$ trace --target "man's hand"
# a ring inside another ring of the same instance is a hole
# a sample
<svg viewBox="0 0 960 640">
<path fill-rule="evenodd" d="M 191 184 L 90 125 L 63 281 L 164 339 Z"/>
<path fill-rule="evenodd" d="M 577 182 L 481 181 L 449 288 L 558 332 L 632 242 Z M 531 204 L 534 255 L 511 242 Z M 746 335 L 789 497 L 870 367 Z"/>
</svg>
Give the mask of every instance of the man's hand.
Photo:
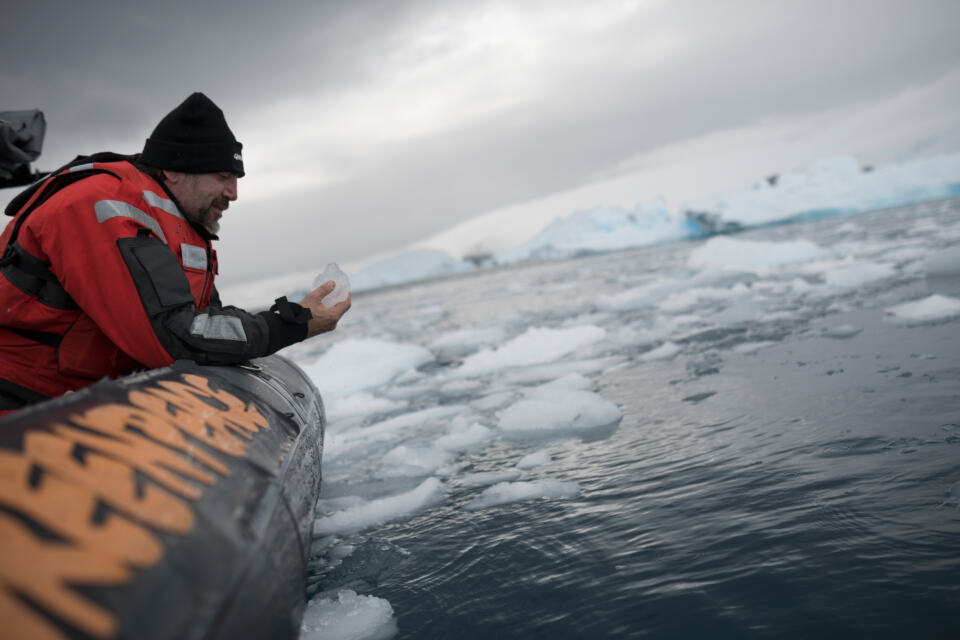
<svg viewBox="0 0 960 640">
<path fill-rule="evenodd" d="M 335 289 L 335 281 L 327 281 L 306 295 L 298 304 L 310 310 L 313 318 L 308 322 L 307 338 L 312 337 L 318 334 L 331 331 L 336 328 L 338 321 L 351 306 L 351 296 L 331 307 L 324 306 L 320 301 Z"/>
</svg>

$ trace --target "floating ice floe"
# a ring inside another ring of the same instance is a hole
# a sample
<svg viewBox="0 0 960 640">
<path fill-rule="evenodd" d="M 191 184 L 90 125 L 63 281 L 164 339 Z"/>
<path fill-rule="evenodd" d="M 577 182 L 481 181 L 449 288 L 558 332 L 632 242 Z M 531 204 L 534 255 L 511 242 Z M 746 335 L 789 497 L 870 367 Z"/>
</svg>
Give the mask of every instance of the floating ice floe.
<svg viewBox="0 0 960 640">
<path fill-rule="evenodd" d="M 792 263 L 806 262 L 820 258 L 827 254 L 813 242 L 801 240 L 782 242 L 748 241 L 724 236 L 717 236 L 710 239 L 692 251 L 688 259 L 688 265 L 695 269 L 732 269 L 764 272 L 770 268 Z"/>
<path fill-rule="evenodd" d="M 758 342 L 747 342 L 736 345 L 732 350 L 736 353 L 747 355 L 755 353 L 764 348 L 777 344 L 776 342 L 768 341 L 760 341 Z"/>
<path fill-rule="evenodd" d="M 398 440 L 432 432 L 443 426 L 456 416 L 467 412 L 463 405 L 445 405 L 436 407 L 431 407 L 395 416 L 366 426 L 341 429 L 339 423 L 331 424 L 325 436 L 324 449 L 324 461 L 342 458 L 369 458 L 372 451 L 378 448 L 391 446 Z"/>
<path fill-rule="evenodd" d="M 617 405 L 593 392 L 559 385 L 545 385 L 525 392 L 525 397 L 499 413 L 499 428 L 505 433 L 524 436 L 540 436 L 581 432 L 617 424 L 622 417 L 622 413 Z"/>
<path fill-rule="evenodd" d="M 479 375 L 505 368 L 537 364 L 554 361 L 576 351 L 579 347 L 602 340 L 607 333 L 601 328 L 596 326 L 589 325 L 562 329 L 553 329 L 540 327 L 528 329 L 526 332 L 495 349 L 485 349 L 466 358 L 457 373 L 464 376 Z"/>
<path fill-rule="evenodd" d="M 889 265 L 870 262 L 858 262 L 827 270 L 823 275 L 824 281 L 831 287 L 848 289 L 860 287 L 893 277 L 897 272 L 895 268 Z"/>
<path fill-rule="evenodd" d="M 935 294 L 923 299 L 894 306 L 886 310 L 887 314 L 892 321 L 904 324 L 921 324 L 949 320 L 960 316 L 960 299 Z"/>
<path fill-rule="evenodd" d="M 572 372 L 561 376 L 539 386 L 538 391 L 546 391 L 558 389 L 568 389 L 589 390 L 593 388 L 594 383 L 590 379 L 578 372 Z"/>
<path fill-rule="evenodd" d="M 751 289 L 742 283 L 737 283 L 731 288 L 695 288 L 670 294 L 658 307 L 663 311 L 669 313 L 677 313 L 692 310 L 711 302 L 724 301 L 753 293 Z"/>
<path fill-rule="evenodd" d="M 336 421 L 353 417 L 384 413 L 401 409 L 405 407 L 408 403 L 375 396 L 366 392 L 360 392 L 345 396 L 332 395 L 327 398 L 325 408 L 328 420 Z"/>
<path fill-rule="evenodd" d="M 624 358 L 620 356 L 611 356 L 584 360 L 575 360 L 529 366 L 505 371 L 496 379 L 497 383 L 504 385 L 529 384 L 554 380 L 570 374 L 580 374 L 585 375 L 605 371 L 622 362 Z"/>
<path fill-rule="evenodd" d="M 383 478 L 412 477 L 422 477 L 436 473 L 444 467 L 452 463 L 455 456 L 450 451 L 431 446 L 414 446 L 403 444 L 395 447 L 386 453 L 381 460 L 379 476 Z"/>
<path fill-rule="evenodd" d="M 668 278 L 631 288 L 615 294 L 602 295 L 597 298 L 596 303 L 599 308 L 610 311 L 625 311 L 645 307 L 654 306 L 661 300 L 675 291 L 684 284 L 677 280 Z"/>
<path fill-rule="evenodd" d="M 470 450 L 486 443 L 494 437 L 494 431 L 477 422 L 467 423 L 459 418 L 454 421 L 449 432 L 436 440 L 436 446 L 444 450 L 457 452 Z"/>
<path fill-rule="evenodd" d="M 333 638 L 340 640 L 386 640 L 394 636 L 398 630 L 392 607 L 388 601 L 374 596 L 359 595 L 351 590 L 340 590 L 334 598 L 316 598 L 307 603 L 302 622 L 300 640 L 325 640 Z"/>
<path fill-rule="evenodd" d="M 433 360 L 433 355 L 426 349 L 417 345 L 396 343 L 375 339 L 347 339 L 335 344 L 322 356 L 313 363 L 301 366 L 323 394 L 345 395 L 385 384 L 405 373 Z"/>
<path fill-rule="evenodd" d="M 484 396 L 470 403 L 471 408 L 481 412 L 490 412 L 504 407 L 516 399 L 517 394 L 512 391 L 506 390 L 502 391 L 495 391 Z"/>
<path fill-rule="evenodd" d="M 793 278 L 789 284 L 793 292 L 793 293 L 801 295 L 811 293 L 819 290 L 821 287 L 813 284 L 802 278 Z"/>
<path fill-rule="evenodd" d="M 443 334 L 429 343 L 427 347 L 433 352 L 445 357 L 461 357 L 469 354 L 481 347 L 497 344 L 503 341 L 506 337 L 505 330 L 500 326 L 494 327 L 466 329 L 462 329 Z"/>
<path fill-rule="evenodd" d="M 514 502 L 548 498 L 571 498 L 577 496 L 580 492 L 580 486 L 575 482 L 567 482 L 555 480 L 543 480 L 541 481 L 517 482 L 506 482 L 497 484 L 484 490 L 479 497 L 466 504 L 465 508 L 469 510 L 476 510 Z"/>
<path fill-rule="evenodd" d="M 680 346 L 672 342 L 668 341 L 656 348 L 639 355 L 639 360 L 646 362 L 660 360 L 668 360 L 673 358 L 682 351 Z"/>
<path fill-rule="evenodd" d="M 400 494 L 368 501 L 319 517 L 314 523 L 314 536 L 338 533 L 350 533 L 360 531 L 369 527 L 406 517 L 428 508 L 440 502 L 445 494 L 444 485 L 438 478 L 430 477 L 421 482 L 416 488 Z M 321 510 L 323 505 L 321 500 Z"/>
<path fill-rule="evenodd" d="M 551 457 L 549 453 L 545 451 L 538 451 L 524 456 L 516 465 L 517 469 L 525 470 L 541 466 L 551 461 Z"/>
</svg>

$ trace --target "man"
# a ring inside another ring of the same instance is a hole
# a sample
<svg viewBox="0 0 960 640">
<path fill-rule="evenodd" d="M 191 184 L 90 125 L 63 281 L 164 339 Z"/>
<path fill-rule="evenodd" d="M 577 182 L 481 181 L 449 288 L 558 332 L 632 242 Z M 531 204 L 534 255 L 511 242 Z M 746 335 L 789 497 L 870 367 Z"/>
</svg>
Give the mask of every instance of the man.
<svg viewBox="0 0 960 640">
<path fill-rule="evenodd" d="M 0 414 L 89 385 L 105 376 L 118 377 L 145 368 L 165 367 L 177 359 L 190 359 L 202 364 L 232 364 L 273 353 L 289 345 L 332 329 L 350 306 L 350 298 L 328 309 L 319 301 L 334 289 L 333 281 L 321 285 L 296 305 L 281 297 L 271 310 L 254 314 L 221 304 L 214 283 L 218 265 L 212 245 L 222 216 L 237 196 L 237 180 L 244 175 L 241 146 L 227 125 L 221 110 L 205 95 L 195 92 L 160 121 L 138 156 L 99 154 L 78 160 L 16 197 L 6 211 L 15 217 L 0 237 L 0 384 Z"/>
</svg>

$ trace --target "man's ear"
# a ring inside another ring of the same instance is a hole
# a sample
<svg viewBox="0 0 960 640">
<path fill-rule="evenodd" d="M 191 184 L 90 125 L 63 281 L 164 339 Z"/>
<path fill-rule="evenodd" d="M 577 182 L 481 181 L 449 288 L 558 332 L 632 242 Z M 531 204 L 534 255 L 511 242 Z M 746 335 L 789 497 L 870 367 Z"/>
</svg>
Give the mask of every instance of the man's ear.
<svg viewBox="0 0 960 640">
<path fill-rule="evenodd" d="M 186 174 L 182 172 L 167 170 L 162 170 L 163 175 L 167 182 L 174 185 L 178 184 L 183 181 Z"/>
</svg>

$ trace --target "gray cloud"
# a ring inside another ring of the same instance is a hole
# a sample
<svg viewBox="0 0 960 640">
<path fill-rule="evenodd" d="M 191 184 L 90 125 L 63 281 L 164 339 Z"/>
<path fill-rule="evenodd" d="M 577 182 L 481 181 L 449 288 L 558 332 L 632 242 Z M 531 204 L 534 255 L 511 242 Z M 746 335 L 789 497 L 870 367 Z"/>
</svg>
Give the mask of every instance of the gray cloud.
<svg viewBox="0 0 960 640">
<path fill-rule="evenodd" d="M 960 22 L 960 4 L 951 1 L 807 2 L 657 2 L 601 29 L 566 32 L 573 42 L 552 41 L 531 78 L 529 96 L 518 90 L 518 101 L 436 131 L 380 142 L 374 147 L 311 140 L 301 153 L 341 172 L 336 182 L 235 206 L 225 226 L 222 256 L 236 278 L 251 276 L 253 268 L 242 257 L 267 248 L 282 248 L 284 263 L 271 262 L 265 275 L 323 263 L 317 251 L 344 260 L 407 243 L 488 210 L 533 199 L 609 176 L 637 153 L 698 135 L 849 106 L 868 106 L 936 81 L 960 66 L 954 26 Z M 582 3 L 381 2 L 274 3 L 234 2 L 226 7 L 180 2 L 143 9 L 104 3 L 74 3 L 50 12 L 33 3 L 16 2 L 0 30 L 1 59 L 23 61 L 0 71 L 5 108 L 41 107 L 50 124 L 44 161 L 57 164 L 82 151 L 136 151 L 155 122 L 192 90 L 204 90 L 223 106 L 231 122 L 254 126 L 280 101 L 299 98 L 309 105 L 334 104 L 343 93 L 394 81 L 396 75 L 443 58 L 458 43 L 443 41 L 410 50 L 408 39 L 435 20 L 455 27 L 496 6 L 542 12 L 545 19 L 521 23 L 520 35 L 548 33 L 551 12 L 582 8 Z M 451 67 L 451 77 L 437 76 L 437 86 L 456 81 L 463 68 Z M 668 47 L 661 60 L 647 45 L 660 40 Z M 429 95 L 402 95 L 404 103 L 429 102 Z M 246 149 L 269 159 L 280 147 Z M 398 104 L 373 105 L 388 115 Z M 483 52 L 470 60 L 478 66 L 488 62 Z M 488 52 L 490 62 L 500 54 L 495 43 Z M 302 237 L 317 238 L 310 246 L 299 246 Z"/>
</svg>

